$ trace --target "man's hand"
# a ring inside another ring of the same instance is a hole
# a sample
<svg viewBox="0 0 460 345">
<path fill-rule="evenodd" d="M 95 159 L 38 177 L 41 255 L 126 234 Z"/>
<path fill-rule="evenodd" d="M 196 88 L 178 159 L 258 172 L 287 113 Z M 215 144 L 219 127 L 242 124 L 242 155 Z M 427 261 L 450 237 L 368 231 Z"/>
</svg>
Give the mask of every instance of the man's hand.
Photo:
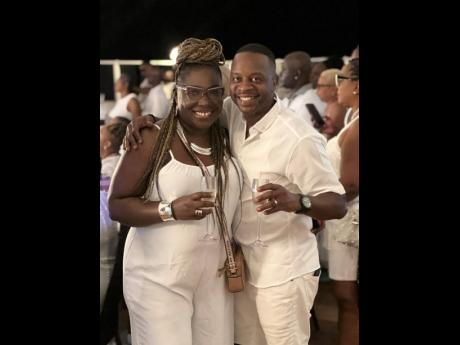
<svg viewBox="0 0 460 345">
<path fill-rule="evenodd" d="M 324 125 L 321 125 L 316 119 L 313 115 L 310 115 L 311 122 L 314 128 L 321 132 L 321 131 L 324 127 Z M 324 117 L 323 118 L 324 120 Z"/>
<path fill-rule="evenodd" d="M 258 192 L 266 192 L 256 197 L 255 202 L 259 204 L 256 211 L 260 212 L 264 211 L 265 215 L 271 214 L 280 211 L 290 212 L 294 212 L 300 210 L 301 206 L 299 200 L 299 195 L 290 192 L 281 185 L 270 183 L 258 187 Z"/>
<path fill-rule="evenodd" d="M 275 184 L 269 183 L 258 188 L 258 192 L 265 192 L 255 199 L 256 203 L 260 203 L 257 209 L 258 212 L 264 211 L 265 216 L 279 211 L 292 212 L 296 212 L 302 210 L 302 206 L 300 203 L 300 194 L 295 194 L 288 191 L 282 186 Z M 313 218 L 324 220 L 335 219 L 339 219 L 344 217 L 347 211 L 347 209 L 344 195 L 342 195 L 332 192 L 325 192 L 314 196 L 308 195 L 312 205 L 310 210 L 302 213 Z"/>
<path fill-rule="evenodd" d="M 130 151 L 131 147 L 136 150 L 137 149 L 137 145 L 142 143 L 142 140 L 140 132 L 141 129 L 147 127 L 154 127 L 155 119 L 153 115 L 149 114 L 150 115 L 141 116 L 135 119 L 128 124 L 125 136 L 123 140 L 123 147 L 126 151 Z"/>
</svg>

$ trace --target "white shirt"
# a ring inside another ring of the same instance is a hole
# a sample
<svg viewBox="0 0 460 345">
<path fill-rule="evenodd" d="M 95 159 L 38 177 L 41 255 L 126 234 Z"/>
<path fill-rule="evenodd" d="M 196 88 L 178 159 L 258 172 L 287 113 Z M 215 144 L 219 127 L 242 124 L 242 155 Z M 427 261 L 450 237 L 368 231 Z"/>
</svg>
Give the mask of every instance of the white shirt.
<svg viewBox="0 0 460 345">
<path fill-rule="evenodd" d="M 128 111 L 128 104 L 131 99 L 136 97 L 136 93 L 129 93 L 129 94 L 123 97 L 116 102 L 114 107 L 112 109 L 108 114 L 108 118 L 123 117 L 132 120 L 132 113 Z"/>
<path fill-rule="evenodd" d="M 104 176 L 112 177 L 112 176 L 120 158 L 120 155 L 116 154 L 112 154 L 108 156 L 101 160 L 101 175 Z"/>
<path fill-rule="evenodd" d="M 166 82 L 168 83 L 164 83 L 163 90 L 164 91 L 166 96 L 168 100 L 171 100 L 172 96 L 172 93 L 175 86 L 175 82 Z"/>
<path fill-rule="evenodd" d="M 164 91 L 164 84 L 165 83 L 161 82 L 151 89 L 144 103 L 143 115 L 149 114 L 153 114 L 156 118 L 165 118 L 168 114 L 170 105 Z"/>
<path fill-rule="evenodd" d="M 152 87 L 152 86 L 147 78 L 144 78 L 140 85 L 140 88 L 143 88 Z"/>
<path fill-rule="evenodd" d="M 144 94 L 140 92 L 139 93 L 137 96 L 138 99 L 142 110 L 143 109 L 145 108 L 145 101 L 148 95 L 149 94 Z M 141 88 L 147 88 L 147 87 L 151 88 L 152 86 L 146 77 L 141 83 L 139 86 Z"/>
<path fill-rule="evenodd" d="M 115 105 L 115 101 L 107 101 L 107 100 L 100 104 L 100 118 L 101 120 L 105 120 L 107 118 L 108 114 L 110 111 Z"/>
<path fill-rule="evenodd" d="M 310 230 L 312 226 L 311 218 L 300 214 L 280 212 L 270 215 L 260 213 L 261 229 L 261 239 L 269 246 L 264 248 L 249 246 L 257 237 L 257 219 L 251 193 L 251 181 L 262 173 L 269 176 L 269 181 L 283 186 L 290 192 L 314 196 L 326 192 L 345 193 L 329 160 L 325 150 L 326 140 L 311 126 L 305 121 L 294 115 L 292 111 L 277 102 L 268 113 L 249 130 L 249 137 L 245 140 L 246 122 L 242 114 L 229 97 L 224 102 L 224 110 L 229 130 L 232 149 L 243 172 L 242 211 L 242 220 L 234 235 L 242 245 L 249 271 L 249 283 L 257 287 L 266 287 L 280 285 L 294 278 L 313 271 L 320 267 L 319 262 L 316 239 Z"/>
<path fill-rule="evenodd" d="M 311 83 L 304 86 L 299 89 L 291 96 L 282 100 L 283 104 L 293 111 L 301 118 L 307 121 L 312 126 L 311 118 L 310 114 L 306 106 L 307 103 L 311 103 L 315 105 L 319 113 L 323 116 L 326 107 L 326 103 L 322 101 L 317 94 L 315 89 L 312 89 Z"/>
<path fill-rule="evenodd" d="M 317 94 L 316 89 L 309 89 L 305 94 L 303 99 L 305 103 L 306 104 L 311 103 L 315 105 L 317 109 L 321 116 L 324 116 L 324 114 L 327 103 L 322 101 Z M 310 113 L 309 112 L 305 105 L 305 107 L 307 110 L 308 115 L 308 119 L 311 121 Z"/>
</svg>

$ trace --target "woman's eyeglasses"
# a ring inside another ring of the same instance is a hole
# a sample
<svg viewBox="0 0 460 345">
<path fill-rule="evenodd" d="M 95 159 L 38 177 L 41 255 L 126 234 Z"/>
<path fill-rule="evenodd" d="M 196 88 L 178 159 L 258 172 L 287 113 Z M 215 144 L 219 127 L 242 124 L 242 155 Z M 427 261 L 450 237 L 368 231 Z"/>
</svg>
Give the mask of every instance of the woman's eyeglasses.
<svg viewBox="0 0 460 345">
<path fill-rule="evenodd" d="M 345 80 L 358 80 L 358 78 L 356 77 L 347 77 L 336 74 L 335 77 L 335 83 L 337 87 L 339 87 L 341 83 Z"/>
<path fill-rule="evenodd" d="M 177 88 L 185 92 L 186 95 L 190 101 L 195 102 L 199 101 L 206 93 L 210 100 L 216 102 L 221 101 L 224 93 L 224 87 L 213 87 L 206 89 L 200 87 L 184 85 L 176 85 L 176 89 Z"/>
</svg>

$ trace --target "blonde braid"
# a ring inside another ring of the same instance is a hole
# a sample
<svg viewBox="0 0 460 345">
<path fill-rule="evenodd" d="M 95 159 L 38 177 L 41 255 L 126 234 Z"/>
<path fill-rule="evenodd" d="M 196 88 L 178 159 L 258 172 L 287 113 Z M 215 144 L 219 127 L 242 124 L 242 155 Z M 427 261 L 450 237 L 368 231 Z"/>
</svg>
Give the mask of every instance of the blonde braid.
<svg viewBox="0 0 460 345">
<path fill-rule="evenodd" d="M 225 59 L 220 42 L 215 39 L 211 38 L 206 39 L 202 40 L 194 38 L 190 38 L 185 40 L 181 43 L 179 47 L 179 51 L 178 55 L 176 59 L 176 64 L 179 66 L 185 63 L 212 64 L 210 65 L 222 65 L 225 63 Z M 176 77 L 178 74 L 176 72 Z"/>
</svg>

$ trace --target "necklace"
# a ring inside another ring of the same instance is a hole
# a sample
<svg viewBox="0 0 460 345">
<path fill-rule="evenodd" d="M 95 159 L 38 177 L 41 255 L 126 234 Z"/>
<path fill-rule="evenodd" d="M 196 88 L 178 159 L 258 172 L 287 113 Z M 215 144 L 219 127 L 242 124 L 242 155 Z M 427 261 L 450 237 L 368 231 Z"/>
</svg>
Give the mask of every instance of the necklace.
<svg viewBox="0 0 460 345">
<path fill-rule="evenodd" d="M 200 154 L 210 156 L 212 153 L 212 148 L 204 148 L 197 145 L 191 142 L 191 146 L 192 150 Z"/>
<path fill-rule="evenodd" d="M 190 146 L 192 150 L 199 154 L 209 156 L 212 154 L 212 149 L 211 147 L 207 148 L 204 148 L 191 142 L 190 141 Z M 189 143 L 186 137 L 182 127 L 179 121 L 177 123 L 177 133 L 184 143 Z"/>
</svg>

